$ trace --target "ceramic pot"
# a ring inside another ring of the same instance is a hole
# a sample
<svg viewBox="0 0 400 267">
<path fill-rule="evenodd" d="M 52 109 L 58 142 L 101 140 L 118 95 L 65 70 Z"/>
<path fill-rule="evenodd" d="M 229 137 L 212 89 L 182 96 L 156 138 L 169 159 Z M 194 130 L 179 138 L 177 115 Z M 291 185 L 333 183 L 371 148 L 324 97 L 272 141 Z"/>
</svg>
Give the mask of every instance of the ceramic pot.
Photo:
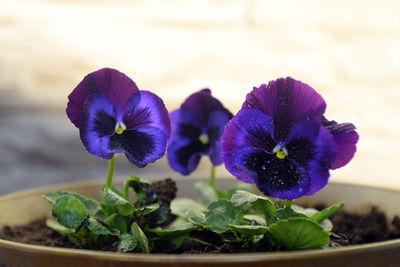
<svg viewBox="0 0 400 267">
<path fill-rule="evenodd" d="M 202 266 L 213 267 L 237 267 L 276 266 L 283 267 L 288 266 L 305 267 L 318 266 L 400 266 L 400 239 L 396 240 L 324 250 L 314 250 L 286 252 L 207 255 L 160 255 L 124 254 L 86 250 L 55 248 L 23 244 L 0 239 L 0 266 L 36 266 L 40 267 L 49 266 L 55 267 L 72 266 L 115 266 L 156 267 L 167 266 L 198 267 Z M 21 225 L 46 216 L 50 217 L 50 204 L 41 197 L 46 192 L 56 190 L 67 190 L 97 199 L 99 198 L 102 182 L 83 182 L 30 190 L 0 197 L 0 227 L 7 225 Z M 389 218 L 395 214 L 400 214 L 400 191 L 356 185 L 332 183 L 312 197 L 307 197 L 296 200 L 296 204 L 307 203 L 307 204 L 318 203 L 332 204 L 342 201 L 346 201 L 346 208 L 350 210 L 373 204 L 378 206 L 388 214 Z M 193 185 L 200 180 L 196 178 L 186 178 L 177 180 L 178 196 L 197 197 Z M 217 180 L 217 186 L 225 189 L 237 181 L 231 177 Z"/>
</svg>

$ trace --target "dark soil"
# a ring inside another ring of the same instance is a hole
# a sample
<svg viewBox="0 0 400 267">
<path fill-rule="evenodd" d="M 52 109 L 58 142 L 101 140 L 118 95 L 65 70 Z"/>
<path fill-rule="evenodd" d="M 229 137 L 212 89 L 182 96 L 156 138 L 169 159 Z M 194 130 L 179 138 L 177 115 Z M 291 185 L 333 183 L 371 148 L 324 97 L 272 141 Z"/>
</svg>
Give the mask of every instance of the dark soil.
<svg viewBox="0 0 400 267">
<path fill-rule="evenodd" d="M 333 229 L 333 233 L 339 233 L 347 237 L 350 245 L 370 243 L 375 242 L 393 239 L 400 238 L 400 218 L 396 215 L 389 225 L 386 215 L 376 207 L 372 207 L 368 213 L 362 215 L 343 211 L 332 217 Z"/>
<path fill-rule="evenodd" d="M 167 178 L 167 179 L 155 182 L 153 188 L 154 192 L 157 196 L 157 198 L 166 202 L 169 203 L 176 197 L 177 189 L 176 184 L 171 178 Z"/>
<path fill-rule="evenodd" d="M 46 218 L 33 221 L 27 225 L 17 226 L 13 227 L 7 226 L 3 227 L 0 232 L 0 238 L 3 239 L 17 242 L 38 245 L 57 247 L 76 248 L 76 246 L 69 242 L 68 238 L 60 235 L 55 232 L 51 229 L 47 227 L 46 222 Z"/>
</svg>

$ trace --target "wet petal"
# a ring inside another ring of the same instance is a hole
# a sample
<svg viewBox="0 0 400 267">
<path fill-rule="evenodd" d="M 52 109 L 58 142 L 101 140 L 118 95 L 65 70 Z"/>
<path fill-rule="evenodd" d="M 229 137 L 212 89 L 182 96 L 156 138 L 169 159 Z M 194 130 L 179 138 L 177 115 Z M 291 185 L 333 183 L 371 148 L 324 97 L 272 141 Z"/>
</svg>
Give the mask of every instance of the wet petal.
<svg viewBox="0 0 400 267">
<path fill-rule="evenodd" d="M 170 165 L 172 169 L 184 175 L 187 175 L 194 171 L 198 165 L 201 157 L 203 148 L 203 144 L 199 141 L 195 141 L 185 138 L 177 138 L 171 143 L 169 143 L 167 157 Z"/>
<path fill-rule="evenodd" d="M 264 84 L 259 87 L 254 87 L 253 91 L 248 94 L 244 103 L 241 109 L 247 109 L 256 108 L 273 117 L 275 129 L 274 135 L 276 139 L 285 139 L 288 135 L 292 126 L 297 123 L 304 120 L 310 120 L 319 123 L 322 115 L 324 113 L 326 106 L 325 102 L 321 96 L 312 88 L 306 84 L 288 77 L 286 78 L 282 78 L 272 81 L 267 85 Z"/>
<path fill-rule="evenodd" d="M 211 113 L 216 110 L 219 110 L 227 114 L 231 118 L 233 117 L 231 113 L 225 108 L 219 100 L 211 96 L 211 91 L 208 89 L 205 89 L 193 94 L 187 98 L 181 107 L 191 110 L 199 123 L 203 126 L 206 126 L 208 122 L 208 119 Z"/>
<path fill-rule="evenodd" d="M 137 128 L 134 130 L 127 130 L 120 134 L 115 134 L 110 137 L 109 149 L 115 152 L 124 152 L 129 160 L 131 162 L 136 165 L 140 167 L 144 167 L 149 163 L 153 162 L 160 158 L 165 154 L 165 150 L 167 141 L 167 137 L 165 133 L 159 129 L 154 127 L 148 126 Z"/>
<path fill-rule="evenodd" d="M 241 147 L 235 151 L 236 163 L 239 169 L 248 172 L 255 182 L 258 189 L 266 195 L 272 197 L 276 197 L 282 199 L 293 199 L 302 196 L 308 189 L 310 180 L 307 173 L 304 168 L 288 158 L 282 159 L 277 158 L 274 154 L 266 152 L 261 149 L 256 149 L 249 147 Z"/>
<path fill-rule="evenodd" d="M 260 149 L 271 152 L 277 143 L 272 139 L 273 129 L 273 125 L 272 118 L 268 115 L 257 109 L 241 110 L 234 118 L 227 123 L 222 138 L 222 149 L 221 156 L 227 170 L 238 179 L 248 183 L 254 183 L 252 175 L 245 171 L 236 163 L 236 150 L 244 146 L 248 146 L 256 149 Z"/>
<path fill-rule="evenodd" d="M 86 100 L 85 107 L 85 113 L 80 130 L 80 135 L 82 142 L 89 153 L 100 157 L 104 159 L 111 159 L 113 153 L 108 147 L 110 136 L 114 133 L 116 121 L 113 107 L 109 100 L 104 95 L 93 95 Z"/>
<path fill-rule="evenodd" d="M 356 131 L 356 127 L 350 123 L 345 123 L 339 124 L 334 121 L 329 121 L 323 117 L 322 121 L 322 125 L 326 127 L 330 132 L 333 136 L 336 145 L 337 151 L 336 161 L 332 164 L 331 169 L 336 169 L 342 167 L 348 163 L 353 157 L 356 151 L 356 145 L 359 139 L 359 137 Z"/>
<path fill-rule="evenodd" d="M 131 95 L 139 91 L 135 83 L 128 77 L 124 74 L 114 69 L 104 68 L 89 74 L 82 80 L 68 97 L 69 101 L 67 105 L 67 114 L 71 121 L 76 127 L 80 128 L 84 115 L 84 106 L 86 99 L 90 96 L 99 94 L 105 96 L 116 109 L 122 109 L 124 105 Z"/>
<path fill-rule="evenodd" d="M 124 116 L 123 120 L 126 125 L 128 129 L 135 129 L 139 127 L 154 127 L 159 129 L 164 132 L 167 137 L 169 138 L 171 131 L 171 125 L 169 115 L 167 110 L 162 99 L 153 93 L 143 90 L 134 94 L 127 100 L 125 104 L 126 112 Z"/>
<path fill-rule="evenodd" d="M 329 131 L 324 127 L 310 121 L 304 121 L 295 125 L 289 135 L 289 141 L 286 147 L 288 151 L 288 158 L 294 161 L 306 171 L 310 180 L 308 191 L 302 193 L 308 195 L 313 194 L 323 188 L 327 184 L 329 176 L 329 170 L 336 158 L 337 153 L 336 146 L 333 137 Z"/>
</svg>

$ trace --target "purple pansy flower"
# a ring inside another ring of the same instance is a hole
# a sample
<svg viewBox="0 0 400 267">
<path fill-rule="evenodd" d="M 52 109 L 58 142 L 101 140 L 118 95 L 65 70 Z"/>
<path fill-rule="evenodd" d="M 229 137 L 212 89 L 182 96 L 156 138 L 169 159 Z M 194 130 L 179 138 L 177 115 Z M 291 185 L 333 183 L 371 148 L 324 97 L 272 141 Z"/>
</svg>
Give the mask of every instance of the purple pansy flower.
<svg viewBox="0 0 400 267">
<path fill-rule="evenodd" d="M 67 114 L 73 124 L 79 129 L 82 142 L 87 150 L 92 154 L 105 159 L 111 159 L 115 153 L 125 153 L 130 162 L 141 167 L 162 157 L 165 153 L 167 141 L 171 132 L 169 116 L 162 100 L 156 95 L 148 91 L 139 91 L 135 83 L 124 74 L 114 69 L 104 68 L 87 75 L 77 86 L 69 96 L 69 101 L 67 107 Z"/>
<path fill-rule="evenodd" d="M 222 158 L 228 171 L 240 180 L 249 183 L 256 183 L 259 190 L 268 196 L 291 200 L 304 195 L 311 195 L 324 187 L 327 183 L 329 176 L 329 170 L 341 167 L 347 164 L 355 154 L 358 137 L 354 125 L 349 123 L 339 124 L 334 121 L 329 121 L 323 116 L 326 106 L 325 101 L 316 91 L 306 84 L 288 77 L 272 81 L 267 85 L 263 84 L 248 94 L 241 110 L 226 126 L 222 139 Z"/>
<path fill-rule="evenodd" d="M 233 116 L 216 98 L 212 97 L 210 89 L 205 89 L 193 94 L 186 99 L 179 109 L 175 110 L 170 114 L 172 127 L 172 133 L 169 141 L 167 157 L 170 165 L 174 170 L 179 172 L 184 175 L 187 175 L 194 171 L 198 164 L 202 155 L 209 155 L 212 163 L 214 166 L 222 164 L 220 154 L 221 138 L 225 125 Z"/>
</svg>

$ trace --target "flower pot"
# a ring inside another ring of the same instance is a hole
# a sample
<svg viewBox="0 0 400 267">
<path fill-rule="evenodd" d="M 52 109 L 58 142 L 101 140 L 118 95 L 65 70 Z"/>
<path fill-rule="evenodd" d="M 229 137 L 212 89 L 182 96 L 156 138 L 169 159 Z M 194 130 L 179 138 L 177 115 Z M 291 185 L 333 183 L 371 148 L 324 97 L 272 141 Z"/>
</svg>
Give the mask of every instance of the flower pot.
<svg viewBox="0 0 400 267">
<path fill-rule="evenodd" d="M 155 266 L 231 266 L 271 266 L 308 266 L 394 266 L 400 264 L 400 240 L 396 240 L 332 249 L 285 252 L 206 255 L 149 255 L 128 253 L 124 254 L 86 250 L 55 248 L 23 244 L 0 239 L 0 265 L 11 266 L 105 266 L 144 266 L 148 267 Z M 56 190 L 66 190 L 75 192 L 92 198 L 99 199 L 102 182 L 82 182 L 65 185 L 59 185 L 16 193 L 0 197 L 0 227 L 7 225 L 21 225 L 46 216 L 50 216 L 50 204 L 41 196 L 46 192 Z M 346 201 L 346 208 L 350 210 L 373 204 L 385 211 L 390 218 L 395 214 L 400 214 L 400 191 L 356 185 L 330 183 L 327 187 L 311 197 L 306 197 L 296 200 L 296 204 L 324 203 L 329 204 Z M 197 196 L 193 185 L 201 179 L 191 177 L 177 180 L 178 196 L 195 197 Z M 235 179 L 226 177 L 218 180 L 216 185 L 222 188 L 226 188 L 235 183 Z"/>
</svg>

